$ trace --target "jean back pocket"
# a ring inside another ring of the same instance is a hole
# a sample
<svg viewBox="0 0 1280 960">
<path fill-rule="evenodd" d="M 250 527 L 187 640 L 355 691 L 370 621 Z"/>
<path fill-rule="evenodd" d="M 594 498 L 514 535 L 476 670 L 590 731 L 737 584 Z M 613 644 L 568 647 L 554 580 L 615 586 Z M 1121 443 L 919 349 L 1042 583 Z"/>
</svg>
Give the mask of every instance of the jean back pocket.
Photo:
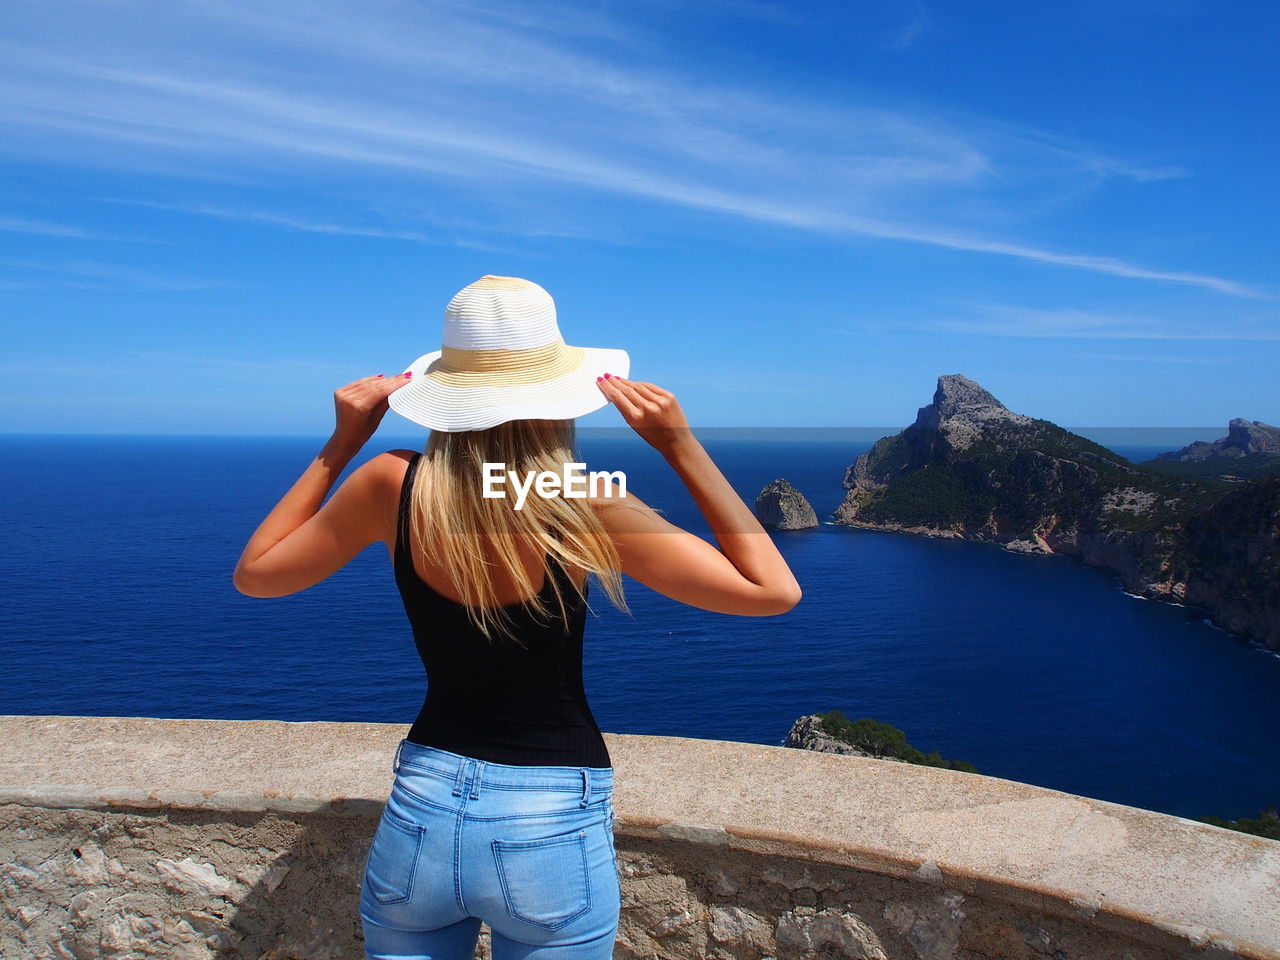
<svg viewBox="0 0 1280 960">
<path fill-rule="evenodd" d="M 589 871 L 585 829 L 570 834 L 546 838 L 514 840 L 493 839 L 492 848 L 503 893 L 509 914 L 514 918 L 546 929 L 557 929 L 583 915 L 591 907 Z"/>
<path fill-rule="evenodd" d="M 415 876 L 425 827 L 403 819 L 385 808 L 379 826 L 374 836 L 366 866 L 365 879 L 371 894 L 381 904 L 393 904 L 406 902 L 412 898 Z"/>
</svg>

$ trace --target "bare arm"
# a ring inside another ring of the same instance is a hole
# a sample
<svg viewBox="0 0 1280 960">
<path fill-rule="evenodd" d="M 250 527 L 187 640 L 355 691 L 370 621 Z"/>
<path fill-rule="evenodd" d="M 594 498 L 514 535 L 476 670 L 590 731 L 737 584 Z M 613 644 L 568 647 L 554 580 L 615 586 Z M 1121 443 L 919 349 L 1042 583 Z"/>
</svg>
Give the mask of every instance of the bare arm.
<svg viewBox="0 0 1280 960">
<path fill-rule="evenodd" d="M 630 425 L 665 457 L 686 485 L 720 545 L 719 550 L 705 540 L 665 520 L 635 496 L 599 501 L 601 516 L 619 548 L 625 573 L 666 596 L 705 610 L 747 616 L 769 616 L 788 612 L 803 596 L 794 575 L 751 509 L 743 502 L 689 428 L 674 396 L 656 385 L 612 377 L 599 383 Z"/>
<path fill-rule="evenodd" d="M 325 499 L 337 478 L 376 430 L 389 405 L 387 396 L 405 384 L 405 379 L 379 376 L 360 379 L 334 392 L 336 427 L 331 439 L 251 536 L 232 575 L 234 587 L 249 597 L 274 598 L 298 592 L 327 578 L 371 543 L 386 536 L 387 522 L 381 511 L 385 502 L 386 470 L 378 457 L 356 470 L 326 504 Z"/>
</svg>

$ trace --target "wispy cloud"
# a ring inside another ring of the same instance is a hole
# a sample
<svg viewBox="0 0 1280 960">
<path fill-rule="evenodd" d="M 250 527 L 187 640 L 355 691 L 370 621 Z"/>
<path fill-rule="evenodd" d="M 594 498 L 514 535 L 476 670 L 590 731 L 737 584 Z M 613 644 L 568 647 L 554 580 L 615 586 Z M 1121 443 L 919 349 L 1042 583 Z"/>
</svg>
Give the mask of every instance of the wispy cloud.
<svg viewBox="0 0 1280 960">
<path fill-rule="evenodd" d="M 933 24 L 926 8 L 921 3 L 911 18 L 891 39 L 887 45 L 892 49 L 905 49 L 913 45 L 917 39 L 929 29 Z"/>
<path fill-rule="evenodd" d="M 29 260 L 0 260 L 0 269 L 19 272 L 19 277 L 0 278 L 0 285 L 7 289 L 46 289 L 65 288 L 88 289 L 144 289 L 174 291 L 186 291 L 242 285 L 238 282 L 194 277 L 175 277 L 123 265 L 86 260 L 47 261 Z"/>
<path fill-rule="evenodd" d="M 173 203 L 133 198 L 99 197 L 100 201 L 172 211 L 198 216 L 209 216 L 221 219 L 265 223 L 292 230 L 322 234 L 390 239 L 457 247 L 509 254 L 528 252 L 456 236 L 464 226 L 474 231 L 476 223 L 454 223 L 448 232 L 427 233 L 420 230 L 335 222 L 264 210 L 232 209 L 201 202 Z"/>
<path fill-rule="evenodd" d="M 664 385 L 671 390 L 696 389 L 708 389 L 717 392 L 741 392 L 767 394 L 781 393 L 811 396 L 820 379 L 813 376 L 795 379 L 799 382 L 791 382 L 783 376 L 761 381 L 744 380 L 736 377 L 718 377 L 701 370 L 695 374 L 671 372 L 664 377 Z M 827 381 L 828 385 L 839 386 L 835 381 Z"/>
<path fill-rule="evenodd" d="M 216 371 L 221 374 L 238 375 L 245 378 L 277 377 L 291 374 L 331 376 L 339 377 L 351 374 L 351 364 L 347 362 L 318 361 L 297 357 L 282 360 L 266 361 L 187 350 L 128 349 L 123 351 L 121 362 L 138 369 L 188 369 Z"/>
<path fill-rule="evenodd" d="M 305 378 L 320 376 L 335 378 L 346 376 L 353 378 L 350 363 L 318 361 L 296 358 L 271 362 L 190 350 L 166 350 L 121 348 L 113 355 L 105 353 L 91 360 L 77 361 L 75 365 L 77 377 L 99 376 L 110 378 L 128 377 L 151 378 L 163 375 L 201 373 L 214 373 L 218 376 L 261 381 L 263 377 L 279 378 L 298 376 Z M 66 366 L 66 356 L 30 356 L 18 362 L 0 363 L 0 374 L 20 375 L 42 370 L 55 370 Z"/>
<path fill-rule="evenodd" d="M 49 1 L 24 9 L 11 39 L 0 42 L 0 54 L 13 69 L 0 84 L 0 123 L 14 130 L 39 128 L 40 148 L 92 163 L 86 143 L 172 158 L 174 174 L 200 175 L 202 167 L 248 169 L 282 180 L 307 168 L 368 179 L 380 171 L 455 185 L 469 194 L 528 197 L 530 184 L 552 189 L 548 207 L 610 196 L 811 232 L 890 239 L 1146 281 L 1190 285 L 1237 297 L 1266 296 L 1248 284 L 1210 274 L 1145 266 L 1106 254 L 1069 252 L 992 235 L 990 225 L 955 214 L 963 199 L 978 197 L 1009 220 L 1020 204 L 1003 199 L 1012 185 L 1023 195 L 1112 178 L 1151 182 L 1184 173 L 1177 165 L 1136 163 L 1062 137 L 975 117 L 958 123 L 939 114 L 862 103 L 806 101 L 753 88 L 712 83 L 646 59 L 643 24 L 611 21 L 594 8 L 572 4 L 414 3 L 379 0 L 359 9 L 335 0 L 285 3 L 121 1 L 107 9 Z M 255 219 L 294 229 L 353 233 L 334 223 L 262 211 Z M 421 231 L 372 228 L 365 235 L 422 241 Z M 924 6 L 902 36 L 911 40 L 929 24 Z M 14 135 L 0 148 L 22 153 L 24 139 Z M 774 8 L 741 0 L 761 16 Z"/>
<path fill-rule="evenodd" d="M 34 234 L 72 238 L 97 239 L 98 235 L 78 227 L 61 224 L 23 219 L 5 216 L 0 216 L 0 231 Z"/>
<path fill-rule="evenodd" d="M 1240 356 L 1232 357 L 1180 356 L 1137 354 L 1096 353 L 1074 355 L 1076 359 L 1091 361 L 1111 361 L 1132 364 L 1166 364 L 1211 365 L 1215 366 L 1260 365 L 1274 366 L 1274 362 L 1270 360 L 1258 360 Z"/>
<path fill-rule="evenodd" d="M 203 203 L 174 204 L 143 200 L 113 199 L 108 202 L 117 202 L 227 219 L 262 222 L 295 230 L 325 234 L 386 238 L 426 243 L 439 243 L 439 239 L 418 231 L 334 223 L 260 210 L 234 210 Z"/>
<path fill-rule="evenodd" d="M 91 241 L 105 241 L 123 243 L 134 243 L 171 244 L 168 239 L 131 235 L 119 235 L 90 230 L 77 226 L 60 223 L 0 215 L 0 232 L 16 233 L 45 236 L 66 239 L 79 239 Z"/>
<path fill-rule="evenodd" d="M 1001 304 L 974 304 L 965 308 L 966 316 L 949 316 L 905 322 L 907 326 L 937 332 L 966 335 L 1005 337 L 1167 340 L 1280 340 L 1280 317 L 1239 317 L 1209 322 L 1140 314 L 1108 313 L 1077 309 L 1043 309 Z"/>
<path fill-rule="evenodd" d="M 702 0 L 694 5 L 680 0 L 641 0 L 652 7 L 664 8 L 684 14 L 765 21 L 788 24 L 800 24 L 806 22 L 801 10 L 764 0 Z"/>
</svg>

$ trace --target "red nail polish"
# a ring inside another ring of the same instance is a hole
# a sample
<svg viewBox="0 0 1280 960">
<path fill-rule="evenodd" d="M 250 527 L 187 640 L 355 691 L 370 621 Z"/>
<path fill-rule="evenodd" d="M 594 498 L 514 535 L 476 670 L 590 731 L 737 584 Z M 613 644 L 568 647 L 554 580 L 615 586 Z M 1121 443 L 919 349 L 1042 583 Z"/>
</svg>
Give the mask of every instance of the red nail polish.
<svg viewBox="0 0 1280 960">
<path fill-rule="evenodd" d="M 604 379 L 611 379 L 611 374 L 609 373 L 605 373 L 604 375 Z"/>
<path fill-rule="evenodd" d="M 380 374 L 376 375 L 376 378 L 383 378 L 384 376 L 384 374 Z"/>
</svg>

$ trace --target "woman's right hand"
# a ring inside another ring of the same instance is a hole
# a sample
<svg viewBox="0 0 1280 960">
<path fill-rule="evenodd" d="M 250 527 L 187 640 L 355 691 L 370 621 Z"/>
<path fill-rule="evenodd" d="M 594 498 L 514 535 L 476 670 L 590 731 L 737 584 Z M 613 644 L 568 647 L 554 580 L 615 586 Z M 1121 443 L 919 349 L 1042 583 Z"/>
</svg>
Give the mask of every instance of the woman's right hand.
<svg viewBox="0 0 1280 960">
<path fill-rule="evenodd" d="M 791 610 L 800 600 L 803 592 L 771 537 L 693 435 L 673 394 L 653 384 L 612 377 L 598 381 L 598 386 L 617 407 L 629 425 L 663 455 L 688 488 L 720 547 L 667 521 L 624 486 L 619 500 L 609 496 L 592 500 L 619 550 L 623 573 L 676 601 L 714 612 L 747 616 L 775 616 Z"/>
<path fill-rule="evenodd" d="M 617 408 L 629 425 L 647 442 L 665 456 L 681 446 L 693 440 L 692 432 L 674 394 L 652 383 L 635 381 L 613 375 L 606 378 L 597 378 L 597 385 Z"/>
</svg>

